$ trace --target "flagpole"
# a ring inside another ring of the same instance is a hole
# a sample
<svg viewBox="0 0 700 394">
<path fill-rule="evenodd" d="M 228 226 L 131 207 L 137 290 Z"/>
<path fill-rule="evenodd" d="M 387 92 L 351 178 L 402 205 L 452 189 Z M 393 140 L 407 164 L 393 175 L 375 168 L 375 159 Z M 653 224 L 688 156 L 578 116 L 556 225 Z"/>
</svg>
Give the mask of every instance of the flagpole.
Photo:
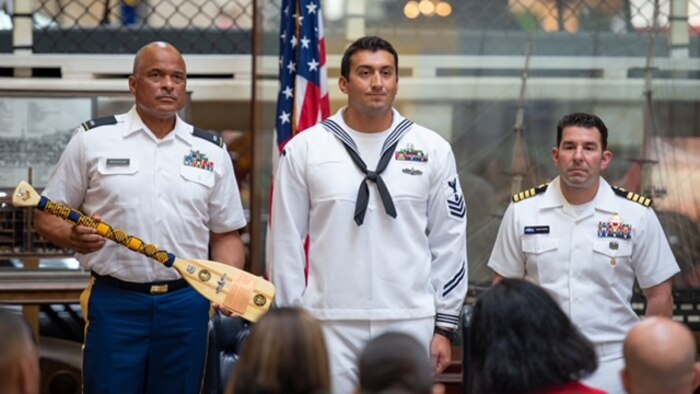
<svg viewBox="0 0 700 394">
<path fill-rule="evenodd" d="M 266 174 L 269 167 L 263 163 L 267 155 L 261 152 L 270 144 L 270 139 L 263 136 L 265 132 L 263 119 L 264 111 L 257 99 L 257 92 L 260 72 L 257 57 L 262 54 L 263 43 L 262 20 L 264 2 L 253 0 L 252 4 L 253 14 L 253 28 L 251 62 L 252 76 L 250 109 L 251 117 L 251 128 L 250 149 L 252 153 L 250 179 L 249 197 L 250 205 L 250 221 L 249 225 L 250 237 L 249 247 L 250 251 L 250 272 L 260 276 L 265 273 L 264 236 L 267 225 L 267 208 L 269 204 L 269 188 L 264 186 L 265 182 L 262 182 L 261 177 Z M 268 138 L 271 133 L 267 132 Z"/>
</svg>

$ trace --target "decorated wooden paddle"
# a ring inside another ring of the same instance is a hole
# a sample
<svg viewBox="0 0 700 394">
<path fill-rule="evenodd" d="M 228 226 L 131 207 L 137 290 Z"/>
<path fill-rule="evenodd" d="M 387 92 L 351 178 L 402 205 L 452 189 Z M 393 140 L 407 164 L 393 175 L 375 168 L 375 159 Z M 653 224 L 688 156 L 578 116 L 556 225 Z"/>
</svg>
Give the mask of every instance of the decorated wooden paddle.
<svg viewBox="0 0 700 394">
<path fill-rule="evenodd" d="M 166 266 L 175 268 L 192 287 L 206 298 L 215 303 L 225 310 L 236 314 L 252 322 L 257 321 L 269 308 L 276 293 L 273 284 L 259 277 L 229 265 L 209 260 L 182 259 L 152 244 L 148 244 L 122 230 L 114 230 L 109 224 L 102 222 L 38 194 L 32 186 L 23 181 L 15 188 L 12 200 L 14 207 L 33 207 L 77 224 L 96 229 L 100 235 L 157 261 Z"/>
</svg>

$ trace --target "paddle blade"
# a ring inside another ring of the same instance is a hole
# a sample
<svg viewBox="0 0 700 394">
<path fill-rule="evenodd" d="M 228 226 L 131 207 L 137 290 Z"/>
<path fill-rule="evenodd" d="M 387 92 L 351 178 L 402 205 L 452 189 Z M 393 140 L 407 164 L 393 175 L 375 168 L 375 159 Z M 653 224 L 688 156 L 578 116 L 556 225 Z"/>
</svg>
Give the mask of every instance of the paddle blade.
<svg viewBox="0 0 700 394">
<path fill-rule="evenodd" d="M 12 197 L 12 202 L 13 206 L 18 207 L 34 207 L 38 205 L 41 199 L 41 197 L 31 185 L 25 181 L 21 181 L 17 186 L 14 191 Z"/>
<path fill-rule="evenodd" d="M 186 281 L 197 291 L 210 301 L 219 305 L 224 309 L 252 322 L 256 322 L 271 307 L 275 294 L 275 289 L 273 284 L 260 277 L 226 264 L 208 260 L 186 259 L 176 258 L 173 267 L 178 270 Z"/>
</svg>

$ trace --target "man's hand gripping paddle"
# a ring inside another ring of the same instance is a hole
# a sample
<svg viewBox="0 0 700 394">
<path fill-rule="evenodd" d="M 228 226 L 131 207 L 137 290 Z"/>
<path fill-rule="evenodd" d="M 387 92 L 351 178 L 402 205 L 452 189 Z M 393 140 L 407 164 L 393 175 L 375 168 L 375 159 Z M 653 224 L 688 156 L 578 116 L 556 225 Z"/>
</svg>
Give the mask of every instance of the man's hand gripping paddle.
<svg viewBox="0 0 700 394">
<path fill-rule="evenodd" d="M 14 190 L 12 202 L 15 207 L 36 207 L 40 210 L 77 224 L 96 229 L 100 235 L 157 261 L 166 266 L 175 268 L 192 287 L 206 298 L 224 309 L 252 322 L 257 321 L 269 308 L 274 298 L 275 289 L 272 283 L 235 267 L 214 261 L 191 259 L 182 259 L 152 244 L 148 244 L 122 230 L 114 230 L 110 225 L 87 216 L 78 211 L 40 196 L 32 186 L 23 181 Z"/>
</svg>

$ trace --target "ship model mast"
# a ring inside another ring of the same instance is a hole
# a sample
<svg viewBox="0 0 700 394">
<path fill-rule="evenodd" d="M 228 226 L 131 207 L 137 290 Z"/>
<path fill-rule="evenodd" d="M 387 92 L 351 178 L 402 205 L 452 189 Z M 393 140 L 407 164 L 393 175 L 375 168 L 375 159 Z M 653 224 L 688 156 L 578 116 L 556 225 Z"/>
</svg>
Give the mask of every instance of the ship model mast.
<svg viewBox="0 0 700 394">
<path fill-rule="evenodd" d="M 526 96 L 527 87 L 530 71 L 530 62 L 532 54 L 533 40 L 532 35 L 529 36 L 526 52 L 525 63 L 521 78 L 521 83 L 516 115 L 513 131 L 515 139 L 514 144 L 511 168 L 509 175 L 511 176 L 511 189 L 509 197 L 523 190 L 522 186 L 525 176 L 529 174 L 531 178 L 530 170 L 529 159 L 524 138 L 524 120 L 527 101 Z M 530 179 L 531 183 L 534 183 L 532 179 Z"/>
<path fill-rule="evenodd" d="M 641 167 L 641 183 L 639 192 L 647 196 L 653 200 L 666 195 L 666 188 L 654 184 L 652 177 L 652 167 L 658 165 L 658 161 L 651 158 L 652 149 L 655 142 L 653 139 L 658 135 L 657 122 L 653 99 L 653 87 L 652 85 L 654 68 L 653 63 L 655 55 L 655 50 L 656 40 L 658 33 L 659 0 L 653 0 L 653 14 L 651 32 L 645 67 L 644 93 L 643 91 L 644 103 L 643 111 L 644 115 L 642 147 L 641 148 L 641 158 L 634 160 L 639 163 Z"/>
</svg>

